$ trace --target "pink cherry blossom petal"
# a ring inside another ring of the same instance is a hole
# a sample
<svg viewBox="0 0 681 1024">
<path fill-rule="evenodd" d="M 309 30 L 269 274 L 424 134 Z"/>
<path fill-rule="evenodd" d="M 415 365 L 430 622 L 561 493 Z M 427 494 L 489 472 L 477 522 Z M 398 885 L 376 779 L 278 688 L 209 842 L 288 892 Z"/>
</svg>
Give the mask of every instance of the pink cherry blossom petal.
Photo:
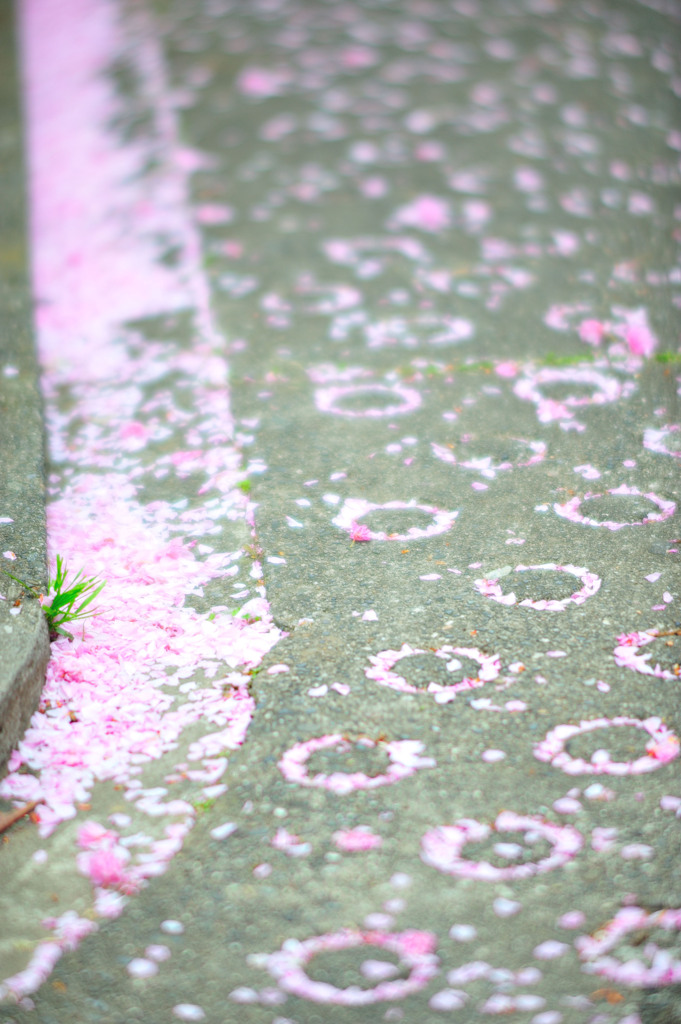
<svg viewBox="0 0 681 1024">
<path fill-rule="evenodd" d="M 184 1003 L 177 1004 L 171 1009 L 174 1016 L 183 1021 L 191 1022 L 204 1020 L 206 1016 L 205 1011 L 197 1004 Z"/>
<path fill-rule="evenodd" d="M 140 958 L 134 958 L 127 964 L 127 970 L 131 977 L 141 979 L 149 978 L 158 973 L 158 964 L 148 959 Z"/>
</svg>

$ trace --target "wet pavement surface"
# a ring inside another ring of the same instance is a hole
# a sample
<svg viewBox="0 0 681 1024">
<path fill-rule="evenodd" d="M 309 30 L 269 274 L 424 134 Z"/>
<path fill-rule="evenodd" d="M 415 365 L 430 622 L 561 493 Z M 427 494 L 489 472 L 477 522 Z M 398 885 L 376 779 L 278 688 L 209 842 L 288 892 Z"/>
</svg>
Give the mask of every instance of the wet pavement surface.
<svg viewBox="0 0 681 1024">
<path fill-rule="evenodd" d="M 55 644 L 42 705 L 0 785 L 1 810 L 33 798 L 45 802 L 4 836 L 1 903 L 0 1020 L 291 1024 L 508 1019 L 524 1024 L 674 1024 L 681 1019 L 679 510 L 681 241 L 679 6 L 673 3 L 437 0 L 349 3 L 278 0 L 119 4 L 103 0 L 65 0 L 49 11 L 29 0 L 22 13 L 37 334 L 51 450 L 49 549 L 107 579 L 95 620 Z"/>
</svg>

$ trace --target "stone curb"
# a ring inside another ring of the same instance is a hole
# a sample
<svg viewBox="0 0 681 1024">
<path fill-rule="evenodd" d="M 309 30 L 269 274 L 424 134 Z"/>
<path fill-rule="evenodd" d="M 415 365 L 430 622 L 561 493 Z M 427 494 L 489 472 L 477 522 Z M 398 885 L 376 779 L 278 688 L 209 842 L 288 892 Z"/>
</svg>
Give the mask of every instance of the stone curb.
<svg viewBox="0 0 681 1024">
<path fill-rule="evenodd" d="M 31 304 L 27 269 L 24 185 L 25 178 L 19 95 L 19 77 L 14 42 L 15 37 L 11 3 L 0 4 L 0 249 L 0 568 L 44 589 L 47 572 L 45 509 L 45 456 L 44 433 L 38 375 L 31 324 Z M 0 573 L 0 776 L 4 771 L 9 754 L 21 738 L 38 704 L 50 652 L 46 620 L 36 600 L 24 594 L 23 587 Z"/>
</svg>

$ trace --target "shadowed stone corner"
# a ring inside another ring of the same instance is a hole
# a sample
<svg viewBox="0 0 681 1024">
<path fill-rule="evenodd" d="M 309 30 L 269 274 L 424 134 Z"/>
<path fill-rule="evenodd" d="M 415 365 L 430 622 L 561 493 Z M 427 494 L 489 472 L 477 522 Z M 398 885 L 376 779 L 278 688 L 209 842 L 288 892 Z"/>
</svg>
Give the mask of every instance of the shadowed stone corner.
<svg viewBox="0 0 681 1024">
<path fill-rule="evenodd" d="M 0 669 L 0 777 L 5 774 L 7 762 L 11 752 L 23 736 L 38 705 L 45 677 L 45 672 L 50 653 L 47 623 L 37 600 L 22 601 L 22 615 L 15 617 L 10 616 L 11 600 L 0 603 L 0 641 L 3 653 Z"/>
<path fill-rule="evenodd" d="M 45 454 L 43 416 L 32 328 L 32 312 L 27 266 L 26 243 L 24 140 L 19 107 L 19 82 L 15 48 L 12 4 L 0 8 L 0 167 L 2 183 L 0 190 L 0 569 L 5 570 L 0 575 L 0 777 L 5 775 L 8 756 L 22 737 L 39 702 L 50 650 L 47 624 L 39 602 L 8 576 L 7 572 L 43 590 L 47 582 L 45 503 Z"/>
</svg>

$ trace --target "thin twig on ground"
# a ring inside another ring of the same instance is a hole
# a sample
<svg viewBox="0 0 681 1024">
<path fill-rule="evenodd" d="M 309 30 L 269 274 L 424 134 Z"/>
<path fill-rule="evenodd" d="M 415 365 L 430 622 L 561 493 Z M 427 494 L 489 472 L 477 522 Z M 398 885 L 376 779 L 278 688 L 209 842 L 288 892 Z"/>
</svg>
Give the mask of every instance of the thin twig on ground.
<svg viewBox="0 0 681 1024">
<path fill-rule="evenodd" d="M 31 801 L 10 812 L 0 813 L 0 834 L 9 829 L 14 823 L 32 812 L 42 801 Z"/>
</svg>

